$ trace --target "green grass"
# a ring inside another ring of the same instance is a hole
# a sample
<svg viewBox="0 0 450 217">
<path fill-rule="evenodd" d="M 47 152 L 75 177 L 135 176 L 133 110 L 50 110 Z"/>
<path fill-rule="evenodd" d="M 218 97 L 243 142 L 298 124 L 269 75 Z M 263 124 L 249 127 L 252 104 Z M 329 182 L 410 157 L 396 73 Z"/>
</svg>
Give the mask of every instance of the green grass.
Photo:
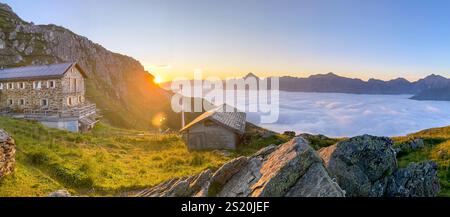
<svg viewBox="0 0 450 217">
<path fill-rule="evenodd" d="M 54 191 L 65 188 L 75 195 L 90 196 L 113 196 L 153 186 L 169 179 L 197 174 L 206 169 L 215 170 L 228 161 L 240 155 L 249 155 L 270 144 L 281 144 L 290 139 L 284 135 L 275 134 L 263 139 L 254 133 L 267 131 L 251 125 L 248 135 L 247 144 L 232 152 L 229 157 L 213 151 L 188 151 L 179 134 L 158 134 L 141 131 L 116 128 L 103 123 L 98 124 L 91 133 L 82 134 L 47 128 L 36 122 L 12 119 L 0 116 L 0 128 L 5 130 L 14 138 L 17 150 L 16 155 L 16 172 L 0 180 L 0 196 L 45 196 Z"/>
<path fill-rule="evenodd" d="M 189 152 L 178 135 L 172 134 L 167 135 L 155 134 L 139 131 L 114 128 L 104 124 L 99 124 L 92 132 L 85 134 L 72 133 L 44 127 L 38 123 L 0 117 L 0 127 L 12 135 L 16 143 L 17 149 L 16 159 L 17 163 L 16 170 L 13 174 L 0 180 L 0 196 L 44 196 L 56 190 L 64 188 L 78 195 L 95 196 L 112 196 L 125 192 L 149 187 L 172 178 L 196 174 L 207 168 L 216 169 L 237 154 L 227 157 L 207 151 L 203 152 Z"/>
<path fill-rule="evenodd" d="M 258 151 L 263 148 L 273 144 L 274 145 L 279 145 L 288 141 L 293 138 L 287 135 L 279 134 L 262 128 L 250 123 L 247 123 L 246 128 L 246 133 L 240 146 L 238 146 L 238 151 L 234 153 L 236 153 L 247 156 L 252 154 Z M 267 134 L 267 136 L 264 135 Z"/>
<path fill-rule="evenodd" d="M 399 167 L 406 167 L 409 163 L 414 162 L 422 162 L 428 160 L 432 160 L 438 164 L 438 176 L 440 180 L 441 189 L 440 196 L 450 196 L 450 126 L 448 127 L 430 129 L 426 130 L 403 137 L 399 137 L 393 138 L 397 146 L 401 142 L 417 138 L 421 138 L 424 140 L 425 146 L 424 148 L 417 150 L 410 151 L 405 154 L 398 156 Z"/>
</svg>

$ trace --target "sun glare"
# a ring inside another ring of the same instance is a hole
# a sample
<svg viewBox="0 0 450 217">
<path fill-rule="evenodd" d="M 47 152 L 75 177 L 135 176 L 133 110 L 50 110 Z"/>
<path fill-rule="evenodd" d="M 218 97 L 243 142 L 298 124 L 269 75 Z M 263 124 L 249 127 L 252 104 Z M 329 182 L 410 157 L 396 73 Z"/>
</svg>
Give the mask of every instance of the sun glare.
<svg viewBox="0 0 450 217">
<path fill-rule="evenodd" d="M 162 83 L 163 81 L 163 80 L 160 76 L 156 76 L 154 80 L 155 83 L 158 84 Z"/>
</svg>

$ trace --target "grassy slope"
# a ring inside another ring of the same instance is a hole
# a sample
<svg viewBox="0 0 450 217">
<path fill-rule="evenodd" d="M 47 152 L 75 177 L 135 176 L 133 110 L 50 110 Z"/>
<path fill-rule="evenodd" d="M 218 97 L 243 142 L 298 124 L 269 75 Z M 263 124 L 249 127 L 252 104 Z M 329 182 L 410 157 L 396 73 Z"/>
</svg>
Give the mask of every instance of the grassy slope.
<svg viewBox="0 0 450 217">
<path fill-rule="evenodd" d="M 139 131 L 114 128 L 105 124 L 99 124 L 92 132 L 85 134 L 72 133 L 44 127 L 38 123 L 28 121 L 11 119 L 0 116 L 0 127 L 10 133 L 15 140 L 17 148 L 16 160 L 17 164 L 15 173 L 0 180 L 0 196 L 45 196 L 56 190 L 64 188 L 77 195 L 96 196 L 110 196 L 149 187 L 172 178 L 196 174 L 207 168 L 216 169 L 229 160 L 243 154 L 248 155 L 269 144 L 281 144 L 289 139 L 284 136 L 276 134 L 265 139 L 257 138 L 250 140 L 249 144 L 226 157 L 214 151 L 189 152 L 178 135 L 174 134 L 162 135 Z M 258 128 L 252 130 L 265 131 Z"/>
<path fill-rule="evenodd" d="M 178 135 L 164 135 L 148 134 L 142 135 L 143 132 L 113 128 L 109 126 L 101 124 L 92 132 L 87 134 L 78 134 L 52 129 L 48 129 L 37 123 L 11 119 L 0 117 L 0 127 L 4 129 L 14 137 L 18 150 L 16 158 L 17 162 L 16 172 L 0 181 L 0 196 L 44 196 L 53 191 L 65 187 L 74 193 L 93 196 L 104 195 L 115 195 L 122 192 L 154 185 L 162 181 L 175 177 L 190 175 L 201 171 L 207 168 L 216 168 L 234 156 L 226 157 L 210 152 L 188 152 Z"/>
<path fill-rule="evenodd" d="M 438 175 L 440 179 L 441 189 L 440 196 L 450 196 L 450 129 L 450 125 L 449 127 L 437 128 L 425 130 L 417 133 L 411 134 L 405 137 L 398 137 L 394 138 L 397 144 L 403 141 L 416 138 L 423 138 L 426 145 L 423 149 L 418 150 L 409 152 L 398 157 L 399 167 L 406 167 L 409 163 L 414 162 L 421 162 L 427 160 L 432 160 L 439 164 Z"/>
</svg>

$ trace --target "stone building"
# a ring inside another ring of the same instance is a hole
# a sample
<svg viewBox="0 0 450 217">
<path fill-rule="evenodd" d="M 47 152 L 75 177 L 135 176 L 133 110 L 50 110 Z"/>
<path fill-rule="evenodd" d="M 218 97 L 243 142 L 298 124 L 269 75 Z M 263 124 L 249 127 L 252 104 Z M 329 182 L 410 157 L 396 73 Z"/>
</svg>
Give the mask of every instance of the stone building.
<svg viewBox="0 0 450 217">
<path fill-rule="evenodd" d="M 227 105 L 224 105 L 210 111 L 205 112 L 183 128 L 180 132 L 183 134 L 183 137 L 189 149 L 194 150 L 230 149 L 236 149 L 236 148 L 245 132 L 246 122 L 246 114 L 243 112 L 239 112 L 233 108 L 233 112 L 227 112 L 231 110 L 226 110 Z"/>
<path fill-rule="evenodd" d="M 74 131 L 87 130 L 95 124 L 96 109 L 94 104 L 88 103 L 85 98 L 85 84 L 86 74 L 80 66 L 76 63 L 64 63 L 58 64 L 12 68 L 0 70 L 0 107 L 2 114 L 13 116 L 18 118 L 33 119 L 37 120 L 50 127 L 54 127 Z"/>
</svg>

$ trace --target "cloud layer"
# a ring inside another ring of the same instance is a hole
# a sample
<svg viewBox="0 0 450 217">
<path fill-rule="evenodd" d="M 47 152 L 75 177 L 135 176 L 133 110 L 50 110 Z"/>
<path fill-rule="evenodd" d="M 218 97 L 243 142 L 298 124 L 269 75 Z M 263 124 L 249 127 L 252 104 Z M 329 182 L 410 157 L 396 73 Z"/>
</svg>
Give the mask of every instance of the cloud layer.
<svg viewBox="0 0 450 217">
<path fill-rule="evenodd" d="M 259 114 L 255 113 L 248 113 L 248 120 L 261 126 L 278 132 L 289 131 L 294 131 L 298 133 L 303 133 L 322 134 L 333 137 L 352 136 L 367 134 L 382 136 L 391 136 L 404 135 L 418 131 L 423 129 L 446 126 L 450 125 L 450 102 L 428 101 L 418 101 L 407 99 L 411 96 L 403 95 L 363 95 L 328 93 L 306 93 L 280 92 L 280 116 L 278 122 L 271 124 L 259 124 Z"/>
</svg>

